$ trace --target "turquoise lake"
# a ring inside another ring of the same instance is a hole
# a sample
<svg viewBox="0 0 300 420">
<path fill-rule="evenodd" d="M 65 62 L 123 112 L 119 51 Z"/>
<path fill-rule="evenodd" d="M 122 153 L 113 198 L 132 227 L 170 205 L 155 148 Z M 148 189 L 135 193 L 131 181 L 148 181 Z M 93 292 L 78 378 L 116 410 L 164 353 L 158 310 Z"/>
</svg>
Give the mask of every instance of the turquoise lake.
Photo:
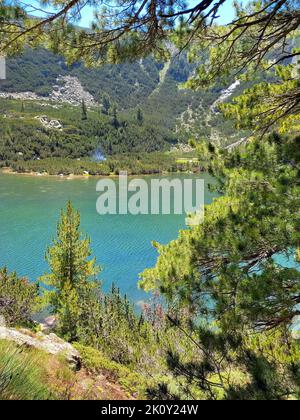
<svg viewBox="0 0 300 420">
<path fill-rule="evenodd" d="M 146 294 L 137 288 L 138 274 L 148 267 L 152 267 L 156 263 L 157 253 L 150 243 L 154 240 L 164 244 L 177 237 L 179 229 L 186 228 L 184 215 L 110 215 L 100 216 L 96 211 L 96 201 L 100 194 L 96 192 L 97 178 L 77 179 L 69 180 L 62 178 L 19 176 L 0 174 L 0 267 L 6 266 L 11 270 L 16 270 L 19 275 L 26 276 L 33 281 L 46 272 L 48 268 L 44 258 L 46 248 L 51 242 L 56 233 L 56 226 L 61 210 L 69 199 L 73 202 L 74 206 L 80 210 L 82 221 L 82 228 L 91 238 L 93 252 L 103 269 L 101 276 L 104 290 L 108 290 L 113 282 L 119 286 L 122 292 L 127 294 L 132 301 L 136 303 L 145 298 Z M 214 196 L 208 191 L 208 185 L 213 179 L 204 173 L 198 176 L 204 179 L 206 187 L 205 202 L 210 203 Z M 195 175 L 184 175 L 185 178 L 195 178 Z M 146 177 L 145 180 L 149 183 L 152 178 Z"/>
</svg>

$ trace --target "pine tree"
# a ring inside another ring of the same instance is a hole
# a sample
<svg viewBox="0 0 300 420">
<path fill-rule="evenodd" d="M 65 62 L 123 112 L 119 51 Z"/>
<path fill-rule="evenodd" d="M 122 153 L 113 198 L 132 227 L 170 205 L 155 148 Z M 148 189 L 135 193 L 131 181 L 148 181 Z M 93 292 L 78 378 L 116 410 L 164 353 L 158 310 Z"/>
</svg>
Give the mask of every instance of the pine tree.
<svg viewBox="0 0 300 420">
<path fill-rule="evenodd" d="M 91 255 L 90 244 L 90 239 L 80 233 L 80 216 L 79 212 L 75 211 L 70 201 L 67 205 L 66 211 L 62 211 L 60 220 L 57 229 L 57 238 L 53 241 L 53 245 L 47 250 L 46 259 L 51 269 L 50 273 L 42 277 L 42 281 L 54 289 L 48 293 L 50 305 L 54 314 L 58 316 L 59 331 L 68 340 L 73 341 L 77 339 L 82 324 L 88 315 L 89 307 L 88 303 L 92 298 L 94 293 L 98 288 L 98 284 L 96 280 L 96 276 L 99 272 L 99 268 L 96 264 L 95 259 L 88 259 Z"/>
<path fill-rule="evenodd" d="M 111 155 L 112 155 L 113 151 L 112 141 L 110 139 L 108 147 L 108 154 Z"/>
<path fill-rule="evenodd" d="M 84 99 L 82 99 L 82 120 L 87 120 L 88 118 L 87 114 L 87 110 L 86 105 Z"/>
<path fill-rule="evenodd" d="M 144 118 L 142 110 L 139 108 L 138 107 L 137 114 L 137 123 L 140 125 L 142 125 L 144 120 Z"/>
<path fill-rule="evenodd" d="M 116 129 L 118 128 L 120 124 L 119 123 L 118 119 L 117 110 L 116 106 L 113 107 L 112 118 L 112 126 Z"/>
<path fill-rule="evenodd" d="M 108 95 L 106 94 L 105 93 L 102 97 L 102 113 L 105 115 L 109 115 L 109 113 L 111 106 L 110 99 Z"/>
<path fill-rule="evenodd" d="M 218 389 L 224 388 L 224 399 L 280 399 L 299 398 L 299 340 L 295 339 L 297 327 L 296 322 L 299 312 L 300 295 L 299 268 L 292 260 L 299 260 L 299 211 L 300 201 L 299 172 L 300 166 L 299 137 L 274 135 L 264 141 L 253 138 L 242 148 L 229 152 L 203 143 L 199 148 L 199 154 L 207 170 L 219 180 L 218 190 L 223 194 L 206 207 L 204 224 L 180 232 L 179 238 L 167 245 L 155 245 L 160 255 L 156 267 L 143 271 L 141 284 L 147 291 L 160 289 L 171 306 L 174 302 L 188 314 L 183 320 L 178 309 L 171 318 L 172 326 L 185 334 L 195 349 L 193 363 L 186 363 L 179 351 L 168 355 L 168 363 L 176 374 L 180 371 L 190 384 L 195 383 L 208 398 L 218 398 Z M 247 372 L 248 379 L 237 385 L 229 375 L 227 384 L 220 372 L 230 371 L 233 363 L 240 372 Z M 217 380 L 213 386 L 209 380 L 213 377 Z M 282 261 L 282 255 L 289 259 L 287 263 Z M 196 391 L 192 385 L 191 392 Z"/>
</svg>

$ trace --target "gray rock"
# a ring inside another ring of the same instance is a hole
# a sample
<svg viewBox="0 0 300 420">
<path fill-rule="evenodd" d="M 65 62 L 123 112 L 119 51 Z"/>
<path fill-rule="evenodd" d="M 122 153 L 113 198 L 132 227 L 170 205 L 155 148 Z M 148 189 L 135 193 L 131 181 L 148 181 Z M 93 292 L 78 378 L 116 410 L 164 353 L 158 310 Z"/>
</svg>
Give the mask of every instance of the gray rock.
<svg viewBox="0 0 300 420">
<path fill-rule="evenodd" d="M 69 343 L 63 340 L 54 334 L 52 333 L 48 335 L 41 333 L 34 334 L 30 331 L 24 329 L 22 330 L 18 330 L 11 328 L 0 326 L 0 340 L 7 340 L 12 341 L 21 346 L 25 346 L 32 347 L 44 351 L 49 354 L 54 355 L 58 355 L 60 354 L 66 357 L 66 359 L 73 369 L 79 369 L 81 365 L 81 358 L 79 352 Z"/>
<path fill-rule="evenodd" d="M 49 96 L 47 97 L 40 96 L 33 92 L 17 92 L 9 93 L 0 91 L 0 98 L 24 100 L 29 100 L 46 102 L 46 105 L 56 107 L 59 105 L 51 105 L 51 101 L 62 103 L 66 103 L 75 106 L 80 106 L 83 99 L 88 108 L 89 107 L 99 106 L 92 95 L 87 91 L 84 88 L 77 77 L 67 76 L 59 76 L 57 80 L 57 84 L 53 86 L 53 90 Z"/>
<path fill-rule="evenodd" d="M 72 105 L 77 106 L 81 104 L 83 99 L 88 107 L 96 106 L 97 103 L 91 94 L 85 90 L 78 79 L 78 78 L 70 76 L 60 76 L 57 80 L 58 84 L 54 86 L 50 98 L 51 99 L 57 102 L 61 102 L 68 103 Z"/>
<path fill-rule="evenodd" d="M 47 316 L 40 325 L 42 331 L 48 331 L 52 330 L 56 327 L 57 321 L 55 316 Z"/>
</svg>

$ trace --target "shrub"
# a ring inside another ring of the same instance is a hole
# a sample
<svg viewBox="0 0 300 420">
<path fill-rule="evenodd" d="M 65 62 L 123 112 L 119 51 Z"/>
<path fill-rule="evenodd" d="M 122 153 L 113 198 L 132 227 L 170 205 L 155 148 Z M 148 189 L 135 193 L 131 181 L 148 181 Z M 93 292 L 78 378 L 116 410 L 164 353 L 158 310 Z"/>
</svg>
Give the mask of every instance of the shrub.
<svg viewBox="0 0 300 420">
<path fill-rule="evenodd" d="M 5 321 L 8 326 L 23 326 L 29 324 L 37 303 L 38 295 L 38 286 L 35 284 L 30 284 L 28 280 L 23 278 L 18 278 L 16 273 L 9 274 L 6 268 L 0 270 L 0 314 L 4 317 Z"/>
<path fill-rule="evenodd" d="M 91 347 L 84 346 L 77 343 L 73 346 L 79 351 L 83 361 L 84 366 L 91 372 L 96 374 L 103 373 L 112 380 L 118 382 L 129 394 L 141 397 L 145 396 L 147 385 L 145 378 L 125 366 L 110 360 L 97 350 Z"/>
</svg>

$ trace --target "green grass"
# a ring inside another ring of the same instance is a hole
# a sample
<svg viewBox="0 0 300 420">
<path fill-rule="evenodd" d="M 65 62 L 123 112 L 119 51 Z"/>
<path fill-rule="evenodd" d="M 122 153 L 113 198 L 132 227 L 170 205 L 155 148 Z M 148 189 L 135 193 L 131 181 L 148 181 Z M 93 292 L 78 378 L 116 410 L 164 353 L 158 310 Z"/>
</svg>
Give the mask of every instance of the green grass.
<svg viewBox="0 0 300 420">
<path fill-rule="evenodd" d="M 199 162 L 199 159 L 197 158 L 178 158 L 176 161 L 176 163 L 183 164 L 193 163 L 194 164 Z"/>
<path fill-rule="evenodd" d="M 34 351 L 26 351 L 21 348 L 11 343 L 4 341 L 0 341 L 0 400 L 46 400 L 51 399 L 51 395 L 44 382 L 44 372 L 41 366 L 43 364 L 39 354 Z"/>
</svg>

